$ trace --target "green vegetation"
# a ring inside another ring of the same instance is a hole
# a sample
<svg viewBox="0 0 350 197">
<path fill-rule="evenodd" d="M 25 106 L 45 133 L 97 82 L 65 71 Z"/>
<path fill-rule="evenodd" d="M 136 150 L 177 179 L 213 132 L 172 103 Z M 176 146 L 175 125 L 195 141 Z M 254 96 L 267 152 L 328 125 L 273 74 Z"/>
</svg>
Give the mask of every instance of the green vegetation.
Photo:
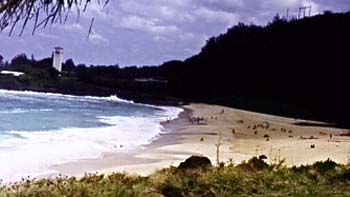
<svg viewBox="0 0 350 197">
<path fill-rule="evenodd" d="M 89 174 L 80 179 L 64 177 L 59 177 L 55 179 L 26 180 L 7 186 L 0 187 L 0 196 L 92 196 L 350 196 L 350 165 L 339 165 L 330 160 L 323 162 L 318 162 L 312 165 L 288 168 L 280 164 L 268 165 L 261 159 L 255 157 L 249 161 L 236 166 L 230 164 L 208 169 L 198 168 L 182 169 L 180 170 L 174 167 L 163 169 L 147 177 L 135 176 L 128 175 L 124 173 L 115 173 L 107 176 L 93 174 Z"/>
<path fill-rule="evenodd" d="M 32 56 L 32 59 L 28 59 L 24 53 L 13 58 L 10 63 L 6 63 L 2 66 L 0 66 L 0 71 L 5 70 L 16 71 L 26 73 L 18 77 L 10 75 L 0 75 L 0 89 L 27 90 L 45 92 L 53 92 L 70 94 L 83 95 L 99 95 L 104 96 L 111 95 L 114 91 L 103 86 L 104 85 L 90 83 L 85 80 L 79 76 L 83 74 L 68 69 L 61 74 L 52 67 L 52 58 L 48 58 L 37 61 Z M 66 64 L 73 64 L 70 59 Z M 84 67 L 84 72 L 88 68 Z M 79 67 L 76 68 L 79 70 Z"/>
</svg>

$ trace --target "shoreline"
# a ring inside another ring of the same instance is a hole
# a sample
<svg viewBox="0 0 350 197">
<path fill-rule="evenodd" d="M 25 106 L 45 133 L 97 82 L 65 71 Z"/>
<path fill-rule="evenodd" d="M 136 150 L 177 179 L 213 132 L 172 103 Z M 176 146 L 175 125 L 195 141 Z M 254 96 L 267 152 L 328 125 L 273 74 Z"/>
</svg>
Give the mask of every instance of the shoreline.
<svg viewBox="0 0 350 197">
<path fill-rule="evenodd" d="M 177 118 L 170 120 L 168 124 L 167 121 L 159 122 L 163 126 L 161 134 L 148 144 L 142 146 L 142 148 L 136 150 L 132 150 L 128 152 L 118 152 L 112 153 L 110 152 L 104 153 L 98 158 L 88 159 L 84 159 L 50 166 L 50 170 L 58 171 L 57 173 L 53 173 L 46 176 L 40 176 L 43 177 L 54 177 L 59 175 L 63 175 L 79 177 L 83 176 L 86 173 L 111 173 L 115 171 L 124 172 L 134 172 L 143 175 L 147 175 L 155 171 L 154 167 L 153 169 L 148 171 L 143 169 L 138 170 L 139 165 L 144 166 L 150 165 L 159 168 L 169 167 L 171 165 L 164 164 L 169 162 L 177 165 L 185 159 L 187 158 L 186 156 L 177 158 L 172 155 L 167 156 L 165 152 L 157 149 L 167 145 L 179 143 L 182 138 L 177 132 L 183 128 L 188 116 L 193 112 L 189 109 L 181 107 L 185 111 L 180 112 Z M 154 153 L 163 156 L 159 158 L 154 158 Z M 188 155 L 184 152 L 178 152 L 179 155 Z"/>
<path fill-rule="evenodd" d="M 158 170 L 172 166 L 177 166 L 181 162 L 192 155 L 199 155 L 208 157 L 214 165 L 217 160 L 217 148 L 216 144 L 220 143 L 219 152 L 219 161 L 222 162 L 238 164 L 255 156 L 266 155 L 268 163 L 277 163 L 283 160 L 285 165 L 289 166 L 310 164 L 317 161 L 325 160 L 329 158 L 338 163 L 347 163 L 350 157 L 350 137 L 340 136 L 344 129 L 315 126 L 301 126 L 294 123 L 303 122 L 317 125 L 323 123 L 281 117 L 235 109 L 222 106 L 202 104 L 192 104 L 181 107 L 185 110 L 180 113 L 179 117 L 169 122 L 162 122 L 165 131 L 156 139 L 142 149 L 124 153 L 105 153 L 101 158 L 81 160 L 52 166 L 49 168 L 59 172 L 51 175 L 51 177 L 59 175 L 58 174 L 81 177 L 85 172 L 92 173 L 109 174 L 115 172 L 124 172 L 146 176 Z M 200 124 L 191 124 L 188 117 L 203 117 L 207 121 Z M 263 128 L 268 122 L 269 128 Z M 259 128 L 253 130 L 254 125 Z M 332 139 L 328 138 L 331 132 Z M 268 140 L 264 135 L 269 135 Z M 311 149 L 311 145 L 316 146 Z"/>
</svg>

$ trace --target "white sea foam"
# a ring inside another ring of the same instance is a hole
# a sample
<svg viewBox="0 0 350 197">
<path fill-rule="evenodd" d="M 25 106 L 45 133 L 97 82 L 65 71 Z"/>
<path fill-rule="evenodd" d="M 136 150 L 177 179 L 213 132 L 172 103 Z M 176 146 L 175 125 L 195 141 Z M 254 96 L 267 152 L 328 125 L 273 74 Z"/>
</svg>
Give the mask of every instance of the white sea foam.
<svg viewBox="0 0 350 197">
<path fill-rule="evenodd" d="M 28 109 L 14 108 L 16 109 L 6 110 L 0 111 L 0 114 L 17 114 L 26 113 L 41 112 L 50 112 L 54 110 L 52 109 Z"/>
<path fill-rule="evenodd" d="M 88 96 L 80 96 L 70 95 L 55 93 L 48 93 L 29 91 L 24 91 L 8 90 L 0 89 L 0 94 L 11 95 L 33 96 L 40 97 L 50 97 L 48 96 L 62 98 L 66 99 L 70 99 L 81 100 L 81 101 L 85 100 L 92 101 L 90 100 L 103 101 L 111 101 L 127 103 L 134 104 L 134 102 L 129 100 L 125 100 L 120 98 L 115 95 L 110 96 L 106 97 Z"/>
<path fill-rule="evenodd" d="M 66 128 L 58 130 L 44 131 L 8 131 L 6 137 L 1 139 L 0 150 L 0 176 L 4 182 L 10 182 L 19 180 L 23 177 L 29 176 L 33 177 L 46 174 L 55 173 L 49 167 L 56 164 L 87 158 L 99 158 L 103 152 L 120 152 L 129 151 L 141 148 L 145 145 L 151 143 L 163 131 L 160 122 L 170 118 L 176 118 L 182 109 L 174 107 L 159 107 L 163 109 L 155 117 L 131 117 L 115 116 L 111 117 L 105 116 L 100 116 L 100 121 L 112 126 L 105 127 L 89 128 Z M 38 94 L 32 92 L 29 94 Z M 17 137 L 8 137 L 12 135 Z"/>
</svg>

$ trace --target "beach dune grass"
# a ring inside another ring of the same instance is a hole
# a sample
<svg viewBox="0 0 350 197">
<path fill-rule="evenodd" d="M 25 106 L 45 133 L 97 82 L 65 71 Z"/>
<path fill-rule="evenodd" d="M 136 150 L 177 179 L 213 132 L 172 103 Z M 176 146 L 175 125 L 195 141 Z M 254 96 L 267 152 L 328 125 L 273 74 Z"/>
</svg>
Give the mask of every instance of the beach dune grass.
<svg viewBox="0 0 350 197">
<path fill-rule="evenodd" d="M 261 159 L 255 157 L 248 161 L 236 166 L 232 164 L 222 165 L 205 170 L 201 168 L 196 169 L 178 170 L 175 166 L 160 170 L 149 176 L 145 177 L 123 173 L 114 173 L 110 175 L 87 174 L 83 177 L 79 179 L 72 177 L 68 177 L 60 176 L 54 179 L 25 180 L 9 185 L 2 185 L 0 189 L 0 197 L 25 196 L 252 196 L 257 195 L 272 196 L 350 196 L 350 166 L 337 164 L 330 160 L 319 162 L 311 165 L 289 168 L 279 164 L 269 165 Z"/>
</svg>

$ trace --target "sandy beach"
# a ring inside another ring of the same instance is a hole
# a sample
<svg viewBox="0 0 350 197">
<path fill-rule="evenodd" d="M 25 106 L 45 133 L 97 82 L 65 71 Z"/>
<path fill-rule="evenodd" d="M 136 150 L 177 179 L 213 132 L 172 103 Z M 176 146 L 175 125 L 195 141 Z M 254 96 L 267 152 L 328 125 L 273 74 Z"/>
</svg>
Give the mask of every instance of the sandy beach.
<svg viewBox="0 0 350 197">
<path fill-rule="evenodd" d="M 350 161 L 350 137 L 340 135 L 348 130 L 321 126 L 323 123 L 281 117 L 262 114 L 215 105 L 199 104 L 191 104 L 182 107 L 186 110 L 180 114 L 179 118 L 171 121 L 162 123 L 164 127 L 164 133 L 153 142 L 142 149 L 123 153 L 106 153 L 99 159 L 81 160 L 74 162 L 52 166 L 59 174 L 74 176 L 80 176 L 87 172 L 109 173 L 114 172 L 127 172 L 131 174 L 147 175 L 157 170 L 171 165 L 176 166 L 191 155 L 200 155 L 208 157 L 213 164 L 219 162 L 231 162 L 238 164 L 254 156 L 267 155 L 267 163 L 275 163 L 285 159 L 284 164 L 288 166 L 295 165 L 309 164 L 316 161 L 325 160 L 329 158 L 339 163 L 346 163 Z M 300 126 L 306 124 L 310 126 Z"/>
</svg>

